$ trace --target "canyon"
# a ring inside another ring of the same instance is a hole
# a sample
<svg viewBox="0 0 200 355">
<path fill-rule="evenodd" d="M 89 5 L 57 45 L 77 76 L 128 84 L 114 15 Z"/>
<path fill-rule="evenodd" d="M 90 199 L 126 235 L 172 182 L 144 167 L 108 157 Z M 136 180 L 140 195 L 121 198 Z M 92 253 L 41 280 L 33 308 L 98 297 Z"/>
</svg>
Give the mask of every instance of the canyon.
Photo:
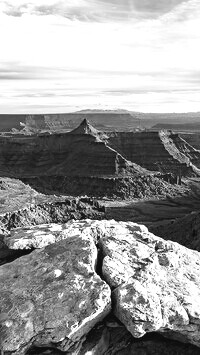
<svg viewBox="0 0 200 355">
<path fill-rule="evenodd" d="M 146 197 L 166 195 L 168 190 L 171 194 L 176 193 L 183 177 L 200 176 L 199 163 L 200 151 L 194 148 L 176 134 L 165 132 L 139 132 L 113 133 L 97 131 L 85 118 L 78 127 L 71 132 L 52 134 L 0 136 L 0 164 L 1 176 L 19 178 L 41 192 L 62 193 L 77 195 L 87 194 L 99 197 L 105 196 L 126 198 L 135 196 L 139 198 Z"/>
<path fill-rule="evenodd" d="M 36 120 L 34 115 L 25 116 L 19 127 L 10 120 L 11 131 L 0 135 L 0 348 L 2 355 L 130 355 L 153 355 L 158 354 L 175 355 L 198 354 L 200 345 L 199 273 L 200 257 L 199 229 L 200 187 L 200 152 L 197 138 L 187 139 L 187 134 L 180 134 L 170 131 L 142 130 L 137 127 L 140 118 L 125 112 L 111 113 L 86 111 L 76 113 L 66 125 L 66 117 L 42 115 Z M 100 121 L 102 125 L 95 124 L 95 120 Z M 87 119 L 89 114 L 92 119 L 90 123 Z M 107 114 L 111 123 L 109 127 Z"/>
</svg>

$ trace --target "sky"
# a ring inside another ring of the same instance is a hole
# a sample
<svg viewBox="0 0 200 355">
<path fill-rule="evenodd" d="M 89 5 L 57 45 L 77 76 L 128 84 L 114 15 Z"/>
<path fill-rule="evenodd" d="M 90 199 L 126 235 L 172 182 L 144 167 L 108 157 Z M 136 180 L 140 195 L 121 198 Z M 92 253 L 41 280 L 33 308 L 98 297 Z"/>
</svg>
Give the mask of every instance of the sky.
<svg viewBox="0 0 200 355">
<path fill-rule="evenodd" d="M 200 111 L 200 0 L 44 0 L 0 0 L 0 113 L 50 113 L 69 112 L 84 109 L 125 109 L 133 111 L 150 112 L 183 112 Z"/>
</svg>

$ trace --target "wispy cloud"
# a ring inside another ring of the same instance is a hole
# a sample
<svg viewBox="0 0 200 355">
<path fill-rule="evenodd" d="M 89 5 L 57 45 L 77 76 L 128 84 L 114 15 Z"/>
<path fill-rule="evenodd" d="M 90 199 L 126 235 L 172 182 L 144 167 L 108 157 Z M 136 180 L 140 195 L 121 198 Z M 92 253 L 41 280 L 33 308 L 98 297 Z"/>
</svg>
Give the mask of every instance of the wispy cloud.
<svg viewBox="0 0 200 355">
<path fill-rule="evenodd" d="M 0 70 L 0 83 L 1 111 L 11 110 L 15 111 L 35 110 L 58 111 L 79 108 L 108 107 L 113 108 L 118 105 L 124 108 L 146 111 L 150 110 L 161 111 L 166 110 L 180 111 L 200 109 L 200 92 L 199 88 L 200 70 L 200 55 L 199 51 L 200 31 L 200 0 L 153 0 L 70 0 L 66 1 L 46 0 L 25 0 L 5 1 L 0 0 Z"/>
<path fill-rule="evenodd" d="M 136 18 L 154 18 L 171 11 L 174 7 L 190 0 L 172 0 L 168 1 L 164 0 L 110 0 L 107 1 L 103 0 L 74 0 L 62 1 L 52 0 L 54 1 L 41 0 L 29 1 L 28 3 L 23 0 L 16 0 L 15 2 L 7 0 L 8 1 L 1 1 L 4 13 L 11 16 L 21 16 L 25 13 L 39 15 L 57 15 L 65 17 L 72 20 L 87 21 L 130 20 Z"/>
</svg>

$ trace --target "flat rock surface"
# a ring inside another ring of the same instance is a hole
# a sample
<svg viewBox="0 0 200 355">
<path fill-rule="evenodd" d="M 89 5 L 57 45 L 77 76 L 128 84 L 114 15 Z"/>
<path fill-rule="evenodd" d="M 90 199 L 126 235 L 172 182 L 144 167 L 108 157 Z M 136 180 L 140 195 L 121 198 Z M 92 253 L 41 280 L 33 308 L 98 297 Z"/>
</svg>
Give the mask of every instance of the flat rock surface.
<svg viewBox="0 0 200 355">
<path fill-rule="evenodd" d="M 69 239 L 52 244 L 42 249 L 33 251 L 32 253 L 0 267 L 0 282 L 1 286 L 0 295 L 0 338 L 1 350 L 8 351 L 14 354 L 24 354 L 26 349 L 29 349 L 31 345 L 40 346 L 50 346 L 55 345 L 57 349 L 66 351 L 73 343 L 77 341 L 92 329 L 96 323 L 104 318 L 110 312 L 110 288 L 95 272 L 95 267 L 97 259 L 97 249 L 91 236 L 85 234 L 80 236 L 75 234 Z"/>
<path fill-rule="evenodd" d="M 0 282 L 3 286 L 1 293 L 0 305 L 3 315 L 3 340 L 4 348 L 9 350 L 12 345 L 21 344 L 22 334 L 27 338 L 27 343 L 40 344 L 48 345 L 53 343 L 59 344 L 58 349 L 71 349 L 73 343 L 68 343 L 68 337 L 73 342 L 79 341 L 99 319 L 104 317 L 110 308 L 110 287 L 112 291 L 112 308 L 115 315 L 135 338 L 139 338 L 150 332 L 162 333 L 166 337 L 200 346 L 200 253 L 189 249 L 174 242 L 164 240 L 149 232 L 145 226 L 130 222 L 116 222 L 112 220 L 84 220 L 80 221 L 71 221 L 62 225 L 51 224 L 29 229 L 18 229 L 10 237 L 6 237 L 14 249 L 42 248 L 30 254 L 0 268 Z M 103 277 L 108 286 L 94 273 L 95 263 L 99 274 Z M 97 258 L 97 249 L 94 243 L 97 243 L 99 253 Z M 83 305 L 83 313 L 80 304 Z M 8 314 L 8 319 L 4 317 Z"/>
<path fill-rule="evenodd" d="M 11 249 L 19 250 L 18 249 L 24 250 L 22 249 L 42 248 L 46 246 L 59 241 L 77 236 L 83 236 L 93 237 L 94 240 L 97 239 L 100 229 L 98 229 L 98 221 L 86 220 L 80 221 L 75 221 L 73 220 L 63 224 L 52 223 L 46 224 L 42 224 L 38 226 L 29 227 L 25 228 L 19 228 L 13 229 L 9 235 L 4 238 L 4 243 Z M 101 227 L 103 233 L 104 229 L 103 223 Z"/>
<path fill-rule="evenodd" d="M 104 255 L 103 266 L 103 276 L 106 281 L 112 288 L 113 301 L 115 314 L 132 334 L 136 338 L 141 337 L 148 332 L 160 332 L 168 336 L 200 346 L 200 254 L 196 251 L 190 250 L 176 243 L 165 241 L 151 234 L 146 227 L 137 225 L 130 222 L 118 222 L 110 221 L 110 232 L 105 234 L 100 240 L 100 247 Z"/>
</svg>

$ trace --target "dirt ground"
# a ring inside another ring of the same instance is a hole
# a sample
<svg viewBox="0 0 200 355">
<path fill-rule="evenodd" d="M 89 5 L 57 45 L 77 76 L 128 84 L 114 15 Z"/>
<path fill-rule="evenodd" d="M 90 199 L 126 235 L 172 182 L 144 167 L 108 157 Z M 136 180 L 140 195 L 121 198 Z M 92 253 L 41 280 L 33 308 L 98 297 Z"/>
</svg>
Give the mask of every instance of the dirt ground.
<svg viewBox="0 0 200 355">
<path fill-rule="evenodd" d="M 158 222 L 159 223 L 162 221 L 163 224 L 171 220 L 181 217 L 194 211 L 200 211 L 200 178 L 187 179 L 187 183 L 190 188 L 190 192 L 186 194 L 181 196 L 173 197 L 168 196 L 162 199 L 158 199 L 127 201 L 103 201 L 106 208 L 106 218 L 111 219 L 127 221 L 131 221 L 148 225 Z"/>
</svg>

